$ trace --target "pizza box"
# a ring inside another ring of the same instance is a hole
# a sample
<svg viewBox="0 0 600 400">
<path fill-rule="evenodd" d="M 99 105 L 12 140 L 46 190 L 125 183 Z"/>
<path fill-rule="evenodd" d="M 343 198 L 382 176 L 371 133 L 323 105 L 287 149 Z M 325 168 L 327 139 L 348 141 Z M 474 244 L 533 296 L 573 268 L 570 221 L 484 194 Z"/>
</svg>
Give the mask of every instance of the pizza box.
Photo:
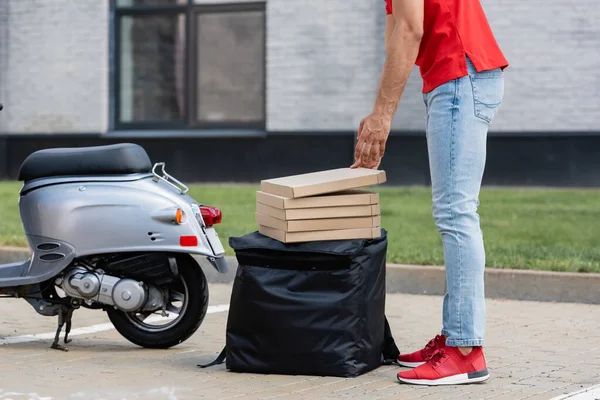
<svg viewBox="0 0 600 400">
<path fill-rule="evenodd" d="M 288 232 L 317 231 L 328 230 L 347 229 L 372 228 L 380 226 L 380 216 L 368 217 L 346 218 L 315 219 L 307 220 L 299 220 L 287 221 L 278 219 L 267 215 L 256 213 L 256 224 Z"/>
<path fill-rule="evenodd" d="M 358 205 L 371 205 L 379 203 L 379 194 L 361 190 L 349 190 L 347 191 L 337 192 L 323 195 L 301 198 L 288 198 L 259 191 L 256 194 L 256 202 L 265 204 L 278 209 L 298 209 L 324 207 L 353 206 Z"/>
<path fill-rule="evenodd" d="M 330 230 L 319 231 L 299 232 L 288 232 L 264 226 L 259 226 L 259 233 L 284 243 L 291 243 L 317 241 L 341 240 L 364 239 L 373 239 L 381 236 L 381 227 L 369 228 L 348 229 Z"/>
<path fill-rule="evenodd" d="M 320 219 L 335 218 L 358 217 L 368 217 L 377 216 L 381 213 L 379 204 L 354 206 L 328 207 L 321 207 L 301 209 L 293 209 L 287 210 L 275 208 L 265 204 L 256 203 L 256 213 L 262 214 L 286 221 L 295 220 L 305 220 Z"/>
<path fill-rule="evenodd" d="M 385 171 L 362 168 L 339 168 L 330 170 L 264 180 L 261 181 L 261 191 L 265 193 L 271 194 L 291 199 L 312 196 L 377 185 L 386 182 L 386 176 Z"/>
</svg>

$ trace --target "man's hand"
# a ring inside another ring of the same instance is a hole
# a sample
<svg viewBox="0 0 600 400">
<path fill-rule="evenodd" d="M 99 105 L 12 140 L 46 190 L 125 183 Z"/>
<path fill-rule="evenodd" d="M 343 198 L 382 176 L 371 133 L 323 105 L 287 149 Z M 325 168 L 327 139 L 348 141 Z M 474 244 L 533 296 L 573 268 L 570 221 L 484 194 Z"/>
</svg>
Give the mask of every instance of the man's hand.
<svg viewBox="0 0 600 400">
<path fill-rule="evenodd" d="M 391 122 L 382 115 L 372 113 L 363 119 L 360 124 L 358 134 L 358 139 L 355 151 L 355 162 L 350 168 L 363 168 L 378 169 L 385 151 L 386 143 L 388 136 L 390 132 Z"/>
<path fill-rule="evenodd" d="M 424 0 L 393 0 L 393 15 L 387 15 L 385 40 L 386 48 L 386 60 L 381 75 L 378 93 L 372 113 L 361 121 L 358 133 L 358 140 L 355 152 L 355 162 L 350 168 L 363 167 L 377 169 L 384 154 L 386 142 L 390 131 L 391 122 L 395 114 L 409 76 L 418 54 L 423 31 L 424 7 Z"/>
</svg>

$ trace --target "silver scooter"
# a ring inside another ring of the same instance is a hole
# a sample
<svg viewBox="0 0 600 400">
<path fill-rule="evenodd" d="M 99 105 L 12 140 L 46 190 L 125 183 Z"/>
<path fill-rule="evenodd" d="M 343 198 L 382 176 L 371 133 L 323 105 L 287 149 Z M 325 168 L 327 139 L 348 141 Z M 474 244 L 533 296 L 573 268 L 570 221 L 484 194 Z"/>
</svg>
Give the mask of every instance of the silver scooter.
<svg viewBox="0 0 600 400">
<path fill-rule="evenodd" d="M 58 316 L 59 323 L 52 349 L 69 350 L 58 343 L 62 326 L 66 324 L 64 342 L 68 343 L 73 311 L 80 307 L 104 310 L 118 332 L 134 344 L 149 348 L 167 348 L 185 341 L 197 330 L 205 317 L 208 305 L 208 287 L 206 278 L 194 255 L 205 257 L 221 274 L 227 271 L 224 249 L 214 228 L 222 219 L 220 209 L 203 205 L 188 195 L 188 188 L 166 172 L 164 162 L 152 165 L 146 151 L 138 145 L 125 143 L 107 146 L 45 149 L 32 154 L 22 163 L 19 179 L 25 182 L 20 192 L 19 207 L 23 226 L 32 253 L 28 261 L 0 265 L 0 294 L 4 297 L 24 298 L 42 316 Z"/>
</svg>

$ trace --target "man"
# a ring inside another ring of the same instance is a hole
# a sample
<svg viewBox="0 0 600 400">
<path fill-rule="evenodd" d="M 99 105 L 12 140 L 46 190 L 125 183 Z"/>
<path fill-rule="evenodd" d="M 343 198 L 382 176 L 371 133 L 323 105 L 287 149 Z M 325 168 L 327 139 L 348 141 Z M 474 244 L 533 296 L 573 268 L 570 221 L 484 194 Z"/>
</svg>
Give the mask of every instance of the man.
<svg viewBox="0 0 600 400">
<path fill-rule="evenodd" d="M 413 65 L 418 65 L 423 79 L 423 93 L 427 117 L 426 133 L 432 182 L 433 216 L 443 242 L 446 271 L 447 292 L 443 301 L 443 330 L 422 349 L 414 353 L 399 355 L 400 365 L 417 368 L 397 374 L 398 379 L 406 383 L 431 385 L 479 382 L 490 378 L 483 353 L 485 320 L 484 277 L 485 255 L 477 208 L 486 155 L 486 138 L 489 126 L 503 98 L 504 87 L 503 70 L 509 65 L 495 40 L 479 0 L 386 0 L 387 17 L 385 40 L 387 54 L 373 111 L 360 124 L 353 168 L 363 167 L 377 169 L 383 156 L 392 121 Z"/>
</svg>

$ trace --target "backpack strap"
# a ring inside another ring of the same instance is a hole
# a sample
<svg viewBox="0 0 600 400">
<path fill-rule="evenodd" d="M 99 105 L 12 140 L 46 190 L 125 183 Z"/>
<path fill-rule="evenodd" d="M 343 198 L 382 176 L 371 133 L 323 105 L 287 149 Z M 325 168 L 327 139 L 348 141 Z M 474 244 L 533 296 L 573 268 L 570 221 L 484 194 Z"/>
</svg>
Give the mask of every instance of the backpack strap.
<svg viewBox="0 0 600 400">
<path fill-rule="evenodd" d="M 385 317 L 385 323 L 384 338 L 382 346 L 382 365 L 387 365 L 398 364 L 398 357 L 400 352 L 396 344 L 392 334 L 390 326 L 388 322 L 387 317 Z"/>
<path fill-rule="evenodd" d="M 221 352 L 217 357 L 215 360 L 208 364 L 203 365 L 199 364 L 198 367 L 202 368 L 206 368 L 221 364 L 225 361 L 226 357 L 226 345 Z"/>
</svg>

